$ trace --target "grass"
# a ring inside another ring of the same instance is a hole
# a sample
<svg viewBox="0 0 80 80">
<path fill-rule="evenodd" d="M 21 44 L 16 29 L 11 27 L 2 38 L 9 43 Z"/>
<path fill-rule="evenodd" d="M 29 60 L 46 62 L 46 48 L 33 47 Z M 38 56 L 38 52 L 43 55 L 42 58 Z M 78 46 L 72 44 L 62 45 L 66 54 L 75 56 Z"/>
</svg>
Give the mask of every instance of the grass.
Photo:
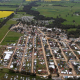
<svg viewBox="0 0 80 80">
<path fill-rule="evenodd" d="M 36 78 L 36 80 L 40 80 L 38 79 L 42 80 L 46 80 L 44 79 L 42 79 L 38 76 L 35 76 L 23 75 L 20 73 L 15 73 L 9 72 L 9 70 L 5 68 L 3 68 L 2 72 L 0 69 L 0 79 L 3 80 L 10 80 L 10 78 L 16 77 L 18 74 L 18 78 L 16 79 L 20 80 L 20 77 L 24 77 L 25 80 L 26 80 L 26 76 L 27 78 L 31 78 L 29 79 L 32 80 L 32 78 Z M 8 79 L 4 78 L 5 73 L 9 74 L 8 75 L 8 78 L 6 78 Z M 52 80 L 50 79 L 45 79 L 47 80 Z"/>
<path fill-rule="evenodd" d="M 7 10 L 16 11 L 16 10 L 22 2 L 22 5 L 19 9 L 20 10 L 24 9 L 23 8 L 23 5 L 25 5 L 31 2 L 29 2 L 24 1 L 23 3 L 23 0 L 18 0 L 20 1 L 16 0 L 6 0 L 8 1 L 3 0 L 5 1 L 1 2 L 0 3 L 1 7 L 0 5 L 0 10 Z"/>
<path fill-rule="evenodd" d="M 33 15 L 25 14 L 25 12 L 18 12 L 18 13 L 14 15 L 14 17 L 8 21 L 6 23 L 3 27 L 0 28 L 0 42 L 5 35 L 9 29 L 9 28 L 11 25 L 12 24 L 16 24 L 17 23 L 15 19 L 14 21 L 13 18 L 21 18 L 21 17 L 26 16 L 31 16 Z M 3 43 L 2 41 L 2 44 L 6 44 L 8 43 L 4 41 Z M 10 40 L 9 36 L 7 39 L 8 40 Z M 19 38 L 15 37 L 16 40 Z M 14 32 L 14 34 L 16 34 L 18 33 Z M 0 20 L 4 20 L 2 19 L 0 19 Z M 21 34 L 18 34 L 18 36 L 19 35 Z M 17 35 L 15 35 L 15 36 L 16 36 Z M 20 37 L 21 36 L 19 36 L 19 37 Z"/>
<path fill-rule="evenodd" d="M 4 2 L 0 2 L 0 5 L 20 5 L 20 3 L 24 0 L 18 0 L 20 1 L 16 0 L 11 0 L 7 1 L 9 0 L 6 1 L 4 0 Z"/>
<path fill-rule="evenodd" d="M 41 15 L 43 15 L 47 17 L 51 17 L 56 18 L 58 16 L 60 18 L 62 18 L 68 20 L 63 23 L 64 25 L 68 24 L 71 25 L 75 25 L 73 24 L 78 25 L 79 24 L 80 26 L 79 18 L 80 20 L 80 16 L 78 16 L 75 14 L 73 13 L 78 12 L 80 12 L 80 7 L 79 3 L 74 3 L 68 2 L 70 3 L 65 2 L 61 3 L 63 2 L 47 2 L 49 3 L 43 2 L 37 2 L 37 4 L 42 4 L 36 7 L 32 7 L 32 11 L 33 10 L 39 11 Z M 75 23 L 73 23 L 73 20 L 75 20 Z M 58 5 L 62 5 L 60 6 L 58 6 Z M 56 5 L 57 5 L 56 7 L 55 5 Z M 74 7 L 71 7 L 72 6 Z M 69 14 L 68 15 L 68 13 L 69 13 Z"/>
<path fill-rule="evenodd" d="M 76 31 L 76 28 L 72 28 L 68 29 L 68 33 L 70 31 Z"/>
<path fill-rule="evenodd" d="M 19 7 L 17 6 L 18 7 L 12 6 L 0 6 L 0 10 L 3 10 L 1 11 L 6 10 L 14 11 Z"/>
<path fill-rule="evenodd" d="M 6 22 L 6 24 L 2 27 L 0 29 L 0 42 L 2 39 L 5 35 L 9 29 L 10 25 L 12 24 L 16 24 L 17 22 L 10 19 L 10 20 Z"/>
<path fill-rule="evenodd" d="M 10 31 L 5 38 L 1 44 L 4 45 L 6 45 L 7 43 L 11 44 L 9 43 L 16 43 L 20 36 L 24 35 L 23 34 L 15 32 Z"/>
</svg>

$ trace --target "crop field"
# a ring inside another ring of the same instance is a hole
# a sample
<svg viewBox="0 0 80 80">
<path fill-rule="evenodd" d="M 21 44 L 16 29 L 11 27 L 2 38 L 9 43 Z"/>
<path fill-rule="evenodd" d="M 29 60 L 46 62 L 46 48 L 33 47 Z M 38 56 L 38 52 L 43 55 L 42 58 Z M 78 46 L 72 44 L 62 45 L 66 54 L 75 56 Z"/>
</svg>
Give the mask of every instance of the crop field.
<svg viewBox="0 0 80 80">
<path fill-rule="evenodd" d="M 15 12 L 12 11 L 0 11 L 0 18 L 3 18 L 8 16 L 13 13 Z"/>
<path fill-rule="evenodd" d="M 45 2 L 38 2 L 36 3 L 40 5 L 36 7 L 33 7 L 32 10 L 34 10 L 39 11 L 41 15 L 43 15 L 47 17 L 51 17 L 56 18 L 57 17 L 62 18 L 68 20 L 61 24 L 67 25 L 66 24 L 72 25 L 76 24 L 74 25 L 80 25 L 79 18 L 80 20 L 80 15 L 79 16 L 78 11 L 80 13 L 80 4 L 79 3 L 65 2 L 47 2 L 49 3 Z M 75 20 L 75 23 L 72 21 Z"/>
<path fill-rule="evenodd" d="M 0 6 L 0 10 L 3 11 L 7 11 L 5 10 L 9 11 L 7 10 L 11 11 L 15 11 L 18 7 L 19 6 L 7 6 L 3 5 L 5 6 Z"/>
<path fill-rule="evenodd" d="M 63 1 L 61 0 L 40 0 L 43 1 L 50 1 L 48 2 L 55 1 Z M 37 0 L 25 0 L 28 1 L 39 1 Z M 68 1 L 70 0 L 66 0 L 64 1 Z"/>
<path fill-rule="evenodd" d="M 7 22 L 4 26 L 0 28 L 0 42 L 2 39 L 5 35 L 9 29 L 10 25 L 12 24 L 16 24 L 17 22 L 10 19 L 8 22 L 7 20 Z"/>
<path fill-rule="evenodd" d="M 0 2 L 0 5 L 19 5 L 23 2 L 23 4 L 30 3 L 25 0 L 24 3 L 23 0 L 2 0 L 2 2 Z"/>
<path fill-rule="evenodd" d="M 24 35 L 23 34 L 15 32 L 10 31 L 5 38 L 1 44 L 3 45 L 7 45 L 8 42 L 9 44 L 12 43 L 16 43 L 20 36 Z"/>
<path fill-rule="evenodd" d="M 24 16 L 33 16 L 28 14 L 25 14 L 25 12 L 17 12 L 17 14 L 14 15 L 14 17 L 8 21 L 6 23 L 4 26 L 0 28 L 0 42 L 7 32 L 8 31 L 11 24 L 16 24 L 18 22 L 15 20 L 13 18 L 20 18 Z M 13 43 L 13 42 L 11 42 L 13 38 L 13 36 L 11 36 L 12 37 L 12 39 L 10 37 L 7 36 L 3 42 L 2 43 L 3 45 L 8 43 Z M 14 40 L 13 41 L 15 42 L 22 34 L 19 33 L 13 32 L 12 33 L 10 32 L 10 33 L 8 33 L 8 35 L 11 33 L 13 35 L 13 34 L 18 35 L 14 37 Z M 3 18 L 0 18 L 0 21 L 5 20 Z M 1 15 L 0 16 L 1 16 Z M 11 40 L 11 41 L 10 40 Z M 8 41 L 8 42 L 7 41 Z M 10 41 L 10 42 L 9 41 Z"/>
<path fill-rule="evenodd" d="M 0 2 L 0 5 L 20 5 L 20 3 L 24 0 L 3 0 L 3 2 Z"/>
</svg>

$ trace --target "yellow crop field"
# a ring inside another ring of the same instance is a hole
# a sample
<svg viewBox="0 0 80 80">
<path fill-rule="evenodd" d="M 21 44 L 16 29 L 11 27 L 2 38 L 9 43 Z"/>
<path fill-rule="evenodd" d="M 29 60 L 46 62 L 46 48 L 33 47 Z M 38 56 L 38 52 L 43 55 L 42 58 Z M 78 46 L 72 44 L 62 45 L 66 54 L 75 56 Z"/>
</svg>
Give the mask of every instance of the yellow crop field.
<svg viewBox="0 0 80 80">
<path fill-rule="evenodd" d="M 51 1 L 49 2 L 54 1 L 63 1 L 61 0 L 40 0 L 43 1 Z M 39 1 L 37 0 L 25 0 L 28 1 Z M 64 1 L 68 1 L 70 0 L 66 0 Z"/>
<path fill-rule="evenodd" d="M 13 11 L 0 11 L 0 18 L 3 18 L 8 16 L 13 13 L 15 12 Z"/>
</svg>

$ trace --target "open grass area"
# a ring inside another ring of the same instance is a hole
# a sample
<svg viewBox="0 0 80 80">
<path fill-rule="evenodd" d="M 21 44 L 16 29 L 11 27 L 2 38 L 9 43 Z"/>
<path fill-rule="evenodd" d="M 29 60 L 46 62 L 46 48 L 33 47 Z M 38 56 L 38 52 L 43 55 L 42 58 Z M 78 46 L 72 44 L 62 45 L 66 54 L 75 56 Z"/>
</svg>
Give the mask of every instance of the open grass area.
<svg viewBox="0 0 80 80">
<path fill-rule="evenodd" d="M 68 33 L 70 31 L 76 31 L 76 28 L 72 28 L 68 29 Z"/>
<path fill-rule="evenodd" d="M 32 80 L 32 78 L 36 78 L 36 80 L 46 80 L 44 79 L 39 78 L 41 77 L 35 76 L 24 75 L 20 73 L 13 73 L 8 70 L 10 69 L 3 68 L 3 70 L 0 70 L 0 79 L 3 80 L 11 80 L 9 79 L 12 78 L 12 80 L 15 76 L 18 80 L 22 80 L 21 77 L 24 77 L 24 80 L 26 80 L 27 77 L 28 80 Z M 5 76 L 6 72 L 8 77 L 7 79 L 5 77 Z M 48 80 L 52 80 L 50 79 L 45 79 Z M 18 76 L 18 77 L 17 78 L 17 76 Z"/>
<path fill-rule="evenodd" d="M 9 29 L 10 25 L 12 24 L 16 24 L 17 22 L 10 19 L 10 20 L 6 22 L 6 24 L 2 27 L 0 29 L 0 42 L 2 39 L 5 35 Z"/>
<path fill-rule="evenodd" d="M 0 18 L 2 18 L 7 17 L 13 13 L 15 12 L 12 11 L 0 11 Z"/>
<path fill-rule="evenodd" d="M 65 2 L 61 3 L 63 2 L 47 2 L 49 3 L 43 2 L 37 2 L 37 4 L 42 4 L 36 7 L 33 7 L 32 10 L 34 10 L 39 11 L 41 15 L 43 15 L 47 17 L 51 17 L 56 18 L 58 16 L 60 18 L 62 18 L 68 20 L 63 23 L 64 25 L 68 24 L 71 25 L 75 25 L 73 24 L 78 25 L 79 24 L 80 26 L 79 18 L 80 20 L 80 15 L 76 15 L 78 14 L 79 11 L 80 13 L 80 7 L 79 3 Z M 75 20 L 75 23 L 73 23 L 73 20 Z M 76 13 L 75 14 L 75 12 L 76 12 Z"/>
<path fill-rule="evenodd" d="M 0 25 L 1 23 L 4 19 L 5 18 L 0 18 Z"/>
<path fill-rule="evenodd" d="M 5 38 L 1 44 L 3 45 L 7 45 L 8 42 L 9 44 L 12 43 L 16 43 L 18 41 L 19 37 L 23 35 L 23 34 L 15 32 L 10 31 Z"/>
</svg>

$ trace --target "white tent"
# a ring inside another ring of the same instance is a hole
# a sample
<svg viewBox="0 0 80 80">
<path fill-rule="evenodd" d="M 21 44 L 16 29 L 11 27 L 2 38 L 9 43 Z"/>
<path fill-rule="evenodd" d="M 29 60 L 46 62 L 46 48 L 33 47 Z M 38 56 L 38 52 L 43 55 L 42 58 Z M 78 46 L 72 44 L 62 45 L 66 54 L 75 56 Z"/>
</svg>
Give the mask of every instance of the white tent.
<svg viewBox="0 0 80 80">
<path fill-rule="evenodd" d="M 6 51 L 3 53 L 8 54 L 12 54 L 14 52 L 12 51 Z"/>
<path fill-rule="evenodd" d="M 49 65 L 49 68 L 51 68 L 55 69 L 55 66 L 53 65 Z"/>
<path fill-rule="evenodd" d="M 50 64 L 54 64 L 54 62 L 50 62 Z"/>
<path fill-rule="evenodd" d="M 13 65 L 11 65 L 10 68 L 13 68 Z"/>
<path fill-rule="evenodd" d="M 14 51 L 5 51 L 4 53 L 6 54 L 4 58 L 4 61 L 8 60 L 13 52 Z"/>
<path fill-rule="evenodd" d="M 76 51 L 79 53 L 80 55 L 80 51 Z"/>
<path fill-rule="evenodd" d="M 39 70 L 37 71 L 41 71 L 43 70 Z"/>
</svg>

